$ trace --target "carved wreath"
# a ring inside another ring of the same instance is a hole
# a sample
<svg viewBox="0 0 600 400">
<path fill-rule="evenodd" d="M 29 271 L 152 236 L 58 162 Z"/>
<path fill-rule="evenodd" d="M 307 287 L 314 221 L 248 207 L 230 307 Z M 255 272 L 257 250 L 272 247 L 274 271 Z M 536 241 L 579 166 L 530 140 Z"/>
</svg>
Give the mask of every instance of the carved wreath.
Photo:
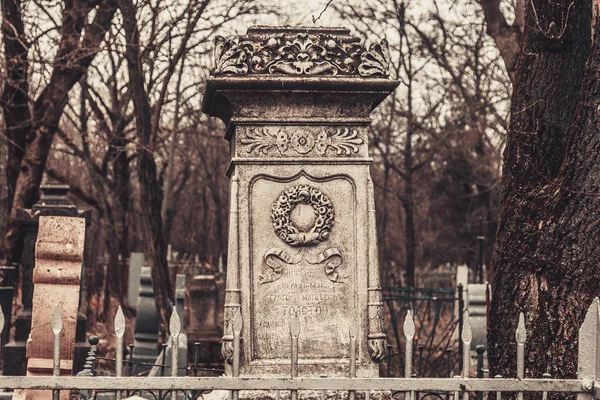
<svg viewBox="0 0 600 400">
<path fill-rule="evenodd" d="M 328 239 L 332 229 L 334 220 L 334 215 L 332 203 L 327 196 L 317 189 L 308 185 L 297 185 L 287 189 L 281 193 L 278 199 L 273 206 L 272 211 L 272 220 L 275 233 L 282 240 L 292 246 L 313 246 Z M 307 232 L 303 232 L 293 225 L 290 216 L 293 209 L 300 204 L 306 204 L 312 207 L 316 216 L 316 219 L 312 227 Z"/>
</svg>

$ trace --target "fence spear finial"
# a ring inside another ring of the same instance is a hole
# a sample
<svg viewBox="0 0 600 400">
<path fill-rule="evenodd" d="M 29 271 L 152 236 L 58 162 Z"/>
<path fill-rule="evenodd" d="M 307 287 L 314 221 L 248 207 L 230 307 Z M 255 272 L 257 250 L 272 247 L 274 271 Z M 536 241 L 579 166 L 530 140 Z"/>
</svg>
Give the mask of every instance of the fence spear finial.
<svg viewBox="0 0 600 400">
<path fill-rule="evenodd" d="M 469 315 L 468 311 L 464 311 L 464 321 L 462 333 L 462 337 L 464 345 L 467 346 L 472 342 L 472 338 L 473 338 Z"/>
<path fill-rule="evenodd" d="M 413 340 L 415 333 L 415 326 L 412 313 L 410 309 L 407 312 L 405 319 L 404 326 L 404 333 L 407 340 Z"/>
<path fill-rule="evenodd" d="M 243 327 L 243 322 L 242 317 L 240 312 L 237 312 L 232 322 L 232 326 L 234 333 L 235 334 L 240 335 Z"/>
<path fill-rule="evenodd" d="M 4 330 L 5 318 L 1 308 L 0 309 L 0 334 Z"/>
<path fill-rule="evenodd" d="M 524 313 L 520 312 L 518 325 L 515 335 L 516 333 L 516 341 L 518 344 L 522 344 L 526 343 L 527 333 L 524 321 Z"/>
<path fill-rule="evenodd" d="M 180 335 L 181 331 L 181 320 L 180 322 L 179 316 L 175 307 L 173 307 L 171 316 L 169 324 L 169 328 L 170 334 L 173 337 L 177 337 Z"/>
<path fill-rule="evenodd" d="M 125 328 L 125 320 L 123 312 L 121 306 L 119 306 L 114 320 L 114 327 L 117 338 L 121 338 L 124 336 Z"/>
<path fill-rule="evenodd" d="M 51 327 L 54 334 L 56 335 L 60 334 L 63 328 L 63 323 L 61 313 L 59 309 L 58 305 L 57 305 L 54 310 L 52 315 L 51 322 Z"/>
<path fill-rule="evenodd" d="M 295 313 L 290 320 L 290 332 L 291 336 L 295 337 L 299 336 L 300 330 L 300 324 L 299 320 L 298 315 L 299 314 Z"/>
</svg>

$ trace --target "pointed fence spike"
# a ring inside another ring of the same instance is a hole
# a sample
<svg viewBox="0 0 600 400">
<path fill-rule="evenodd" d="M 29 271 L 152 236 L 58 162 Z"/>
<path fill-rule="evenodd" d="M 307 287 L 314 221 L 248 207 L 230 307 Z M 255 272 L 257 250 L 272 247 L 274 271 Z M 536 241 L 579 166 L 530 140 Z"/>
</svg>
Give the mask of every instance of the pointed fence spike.
<svg viewBox="0 0 600 400">
<path fill-rule="evenodd" d="M 469 345 L 472 341 L 473 336 L 471 327 L 469 315 L 468 311 L 464 311 L 464 322 L 463 326 L 462 335 L 463 342 L 465 345 Z"/>
<path fill-rule="evenodd" d="M 5 323 L 5 318 L 1 308 L 0 309 L 0 332 L 1 334 L 4 329 Z"/>
<path fill-rule="evenodd" d="M 300 324 L 299 319 L 297 314 L 298 313 L 294 314 L 290 320 L 290 334 L 295 337 L 299 336 L 300 330 Z"/>
<path fill-rule="evenodd" d="M 243 321 L 241 316 L 241 312 L 237 312 L 233 320 L 232 325 L 234 333 L 238 335 L 241 334 L 242 329 L 243 325 Z"/>
<path fill-rule="evenodd" d="M 51 327 L 54 334 L 60 334 L 63 328 L 63 323 L 61 313 L 59 309 L 58 305 L 57 305 L 54 310 L 52 315 L 51 322 Z"/>
<path fill-rule="evenodd" d="M 358 329 L 359 325 L 358 321 L 354 320 L 352 320 L 349 329 L 349 334 L 350 338 L 357 338 L 358 334 Z"/>
<path fill-rule="evenodd" d="M 407 340 L 411 340 L 414 338 L 415 332 L 415 326 L 413 318 L 412 311 L 409 309 L 407 312 L 405 319 L 404 326 L 404 333 Z"/>
<path fill-rule="evenodd" d="M 117 338 L 121 338 L 124 336 L 125 328 L 125 320 L 123 312 L 121 306 L 119 306 L 114 320 L 114 327 Z"/>
<path fill-rule="evenodd" d="M 516 342 L 519 344 L 525 344 L 527 336 L 527 333 L 524 320 L 524 313 L 520 311 L 518 326 L 516 332 Z"/>
<path fill-rule="evenodd" d="M 172 337 L 176 337 L 180 335 L 181 331 L 181 324 L 179 316 L 177 312 L 176 307 L 173 307 L 171 316 L 169 324 L 169 330 Z"/>
</svg>

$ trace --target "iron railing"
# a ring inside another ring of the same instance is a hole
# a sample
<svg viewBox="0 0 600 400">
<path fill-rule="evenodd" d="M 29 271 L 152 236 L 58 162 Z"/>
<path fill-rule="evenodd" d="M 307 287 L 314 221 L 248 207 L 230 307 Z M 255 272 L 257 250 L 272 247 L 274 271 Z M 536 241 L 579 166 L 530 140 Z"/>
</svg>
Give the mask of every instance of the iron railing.
<svg viewBox="0 0 600 400">
<path fill-rule="evenodd" d="M 447 392 L 447 398 L 468 400 L 471 396 L 481 398 L 484 393 L 491 393 L 499 400 L 505 392 L 516 392 L 519 400 L 528 392 L 541 392 L 543 398 L 550 392 L 577 394 L 578 399 L 600 399 L 600 364 L 597 357 L 600 353 L 600 310 L 598 298 L 590 307 L 579 333 L 578 375 L 576 379 L 559 379 L 546 376 L 525 378 L 525 349 L 527 338 L 524 315 L 520 313 L 518 327 L 515 333 L 517 343 L 515 351 L 517 366 L 514 378 L 487 378 L 471 376 L 471 354 L 470 347 L 472 336 L 469 317 L 465 315 L 462 333 L 463 355 L 460 376 L 449 378 L 413 378 L 413 339 L 415 335 L 415 325 L 411 311 L 407 312 L 403 328 L 406 343 L 404 351 L 405 364 L 404 378 L 365 378 L 355 376 L 356 366 L 356 328 L 349 327 L 350 344 L 347 377 L 318 378 L 302 376 L 302 371 L 299 367 L 297 349 L 300 338 L 300 324 L 296 315 L 290 319 L 290 329 L 291 352 L 290 359 L 290 378 L 268 377 L 240 377 L 240 336 L 243 329 L 241 315 L 237 315 L 233 322 L 234 343 L 234 355 L 231 376 L 215 377 L 178 377 L 176 368 L 171 369 L 171 377 L 123 377 L 123 337 L 125 329 L 125 321 L 120 308 L 116 316 L 114 325 L 117 341 L 115 376 L 95 376 L 91 373 L 81 373 L 77 376 L 60 376 L 60 337 L 62 329 L 60 314 L 56 311 L 52 320 L 52 327 L 54 334 L 54 376 L 7 376 L 0 378 L 0 389 L 21 389 L 52 390 L 55 399 L 59 398 L 60 391 L 113 391 L 117 400 L 129 391 L 161 391 L 173 400 L 185 392 L 215 390 L 229 391 L 232 399 L 238 399 L 241 391 L 256 390 L 269 392 L 277 398 L 289 391 L 291 399 L 297 399 L 300 391 L 316 391 L 321 393 L 321 398 L 326 398 L 328 391 L 345 392 L 349 399 L 355 399 L 358 391 L 368 400 L 372 391 L 405 392 L 408 399 L 415 399 L 417 393 L 434 392 Z M 178 365 L 178 347 L 181 328 L 179 318 L 176 312 L 171 316 L 169 328 L 172 351 L 171 365 Z M 94 361 L 92 353 L 86 365 L 88 370 Z M 0 313 L 0 327 L 4 317 Z"/>
</svg>

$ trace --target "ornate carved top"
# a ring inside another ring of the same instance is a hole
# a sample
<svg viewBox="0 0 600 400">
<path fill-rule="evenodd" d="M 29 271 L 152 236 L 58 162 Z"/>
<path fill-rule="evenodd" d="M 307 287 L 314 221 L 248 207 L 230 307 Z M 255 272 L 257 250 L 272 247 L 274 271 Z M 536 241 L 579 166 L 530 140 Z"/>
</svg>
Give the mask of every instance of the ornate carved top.
<svg viewBox="0 0 600 400">
<path fill-rule="evenodd" d="M 252 27 L 245 36 L 229 38 L 217 37 L 215 51 L 215 75 L 243 75 L 256 74 L 306 76 L 334 76 L 389 77 L 389 57 L 387 41 L 383 39 L 380 43 L 373 44 L 367 49 L 357 38 L 350 35 L 348 30 L 340 28 L 311 28 L 305 27 L 287 28 Z"/>
</svg>

